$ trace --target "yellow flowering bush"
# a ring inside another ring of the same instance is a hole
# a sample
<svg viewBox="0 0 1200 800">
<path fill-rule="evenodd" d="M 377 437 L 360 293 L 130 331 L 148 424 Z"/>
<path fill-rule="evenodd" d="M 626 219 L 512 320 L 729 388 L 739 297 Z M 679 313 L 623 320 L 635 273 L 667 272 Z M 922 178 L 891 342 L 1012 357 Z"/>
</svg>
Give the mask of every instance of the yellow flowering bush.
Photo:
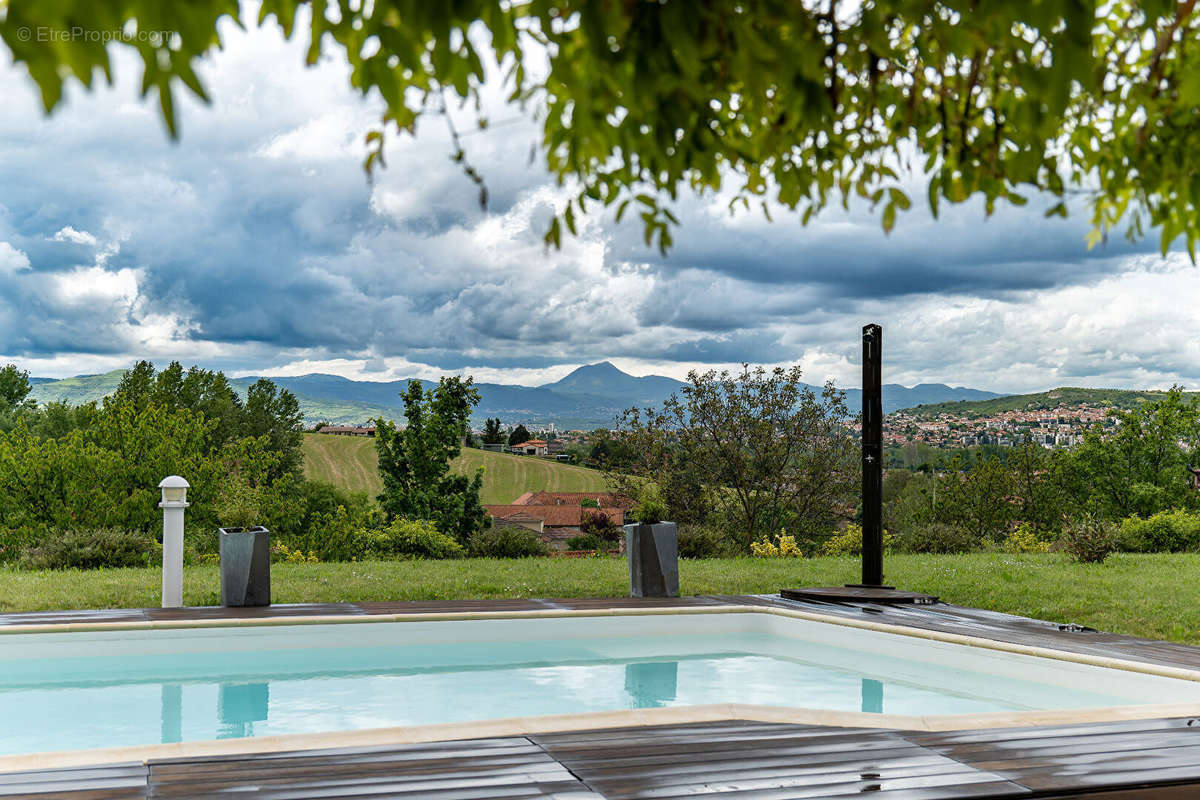
<svg viewBox="0 0 1200 800">
<path fill-rule="evenodd" d="M 752 555 L 758 557 L 803 557 L 803 553 L 794 536 L 784 533 L 782 529 L 774 541 L 765 535 L 761 540 L 752 542 L 750 547 Z"/>
<path fill-rule="evenodd" d="M 822 546 L 820 550 L 821 555 L 833 556 L 842 555 L 861 555 L 863 546 L 863 534 L 861 526 L 855 523 L 851 523 L 840 533 L 835 532 Z M 882 538 L 884 552 L 890 552 L 896 538 L 885 530 Z"/>
<path fill-rule="evenodd" d="M 312 564 L 321 563 L 318 557 L 312 550 L 306 554 L 302 549 L 298 548 L 293 549 L 282 543 L 271 547 L 272 561 L 278 563 L 307 563 Z"/>
<path fill-rule="evenodd" d="M 1002 552 L 1015 554 L 1026 553 L 1050 553 L 1050 543 L 1039 539 L 1035 531 L 1027 523 L 1022 523 L 1008 535 L 1001 546 Z"/>
</svg>

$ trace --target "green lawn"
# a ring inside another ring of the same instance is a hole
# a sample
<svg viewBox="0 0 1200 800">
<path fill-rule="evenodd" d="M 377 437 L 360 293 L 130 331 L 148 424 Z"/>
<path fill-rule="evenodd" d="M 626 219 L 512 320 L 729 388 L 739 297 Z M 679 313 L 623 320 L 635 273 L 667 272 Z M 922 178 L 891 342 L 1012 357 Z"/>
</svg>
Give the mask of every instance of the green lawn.
<svg viewBox="0 0 1200 800">
<path fill-rule="evenodd" d="M 606 485 L 603 474 L 595 470 L 537 458 L 490 452 L 467 448 L 452 464 L 454 471 L 470 475 L 481 465 L 485 470 L 481 502 L 492 504 L 510 503 L 525 491 L 603 491 Z M 325 481 L 341 487 L 367 492 L 373 497 L 381 491 L 381 486 L 374 438 L 306 434 L 303 443 L 306 476 L 312 479 Z"/>
<path fill-rule="evenodd" d="M 888 580 L 903 588 L 939 594 L 946 601 L 1062 622 L 1073 622 L 1105 630 L 1200 645 L 1200 554 L 1158 555 L 1114 555 L 1103 565 L 1077 565 L 1060 555 L 973 554 L 962 556 L 888 556 L 886 564 Z M 627 566 L 622 558 L 592 558 L 348 563 L 273 566 L 273 599 L 279 603 L 349 601 L 463 599 L 471 598 L 621 596 L 627 593 Z M 146 607 L 159 604 L 159 569 L 40 573 L 0 568 L 0 611 L 77 608 Z M 840 584 L 857 580 L 859 565 L 855 558 L 823 558 L 798 561 L 747 559 L 681 561 L 681 590 L 683 594 L 773 592 L 784 586 Z M 185 603 L 196 605 L 217 603 L 218 582 L 217 567 L 188 567 L 185 573 Z"/>
</svg>

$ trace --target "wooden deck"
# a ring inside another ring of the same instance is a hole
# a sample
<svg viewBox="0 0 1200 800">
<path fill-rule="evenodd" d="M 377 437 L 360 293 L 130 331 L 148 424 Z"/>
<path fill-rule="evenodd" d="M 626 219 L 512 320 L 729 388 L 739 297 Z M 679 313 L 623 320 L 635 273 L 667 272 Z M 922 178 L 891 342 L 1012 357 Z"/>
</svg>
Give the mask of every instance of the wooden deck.
<svg viewBox="0 0 1200 800">
<path fill-rule="evenodd" d="M 716 797 L 740 800 L 835 798 L 867 793 L 885 800 L 936 800 L 957 798 L 1093 798 L 1097 800 L 1200 800 L 1200 719 L 1153 719 L 1112 723 L 934 733 L 737 722 L 644 727 L 396 746 L 163 760 L 92 767 L 0 774 L 0 797 L 100 800 L 104 798 L 194 798 L 238 794 L 265 798 L 352 797 L 470 800 L 477 798 L 554 798 L 558 800 L 617 800 Z M 51 612 L 0 615 L 0 625 L 314 615 L 754 604 L 797 608 L 1006 641 L 1200 669 L 1200 649 L 1097 632 L 1073 626 L 948 605 L 898 607 L 782 601 L 777 596 L 687 597 L 676 600 L 512 600 L 448 603 L 381 603 L 278 606 L 267 609 L 206 609 Z"/>
</svg>

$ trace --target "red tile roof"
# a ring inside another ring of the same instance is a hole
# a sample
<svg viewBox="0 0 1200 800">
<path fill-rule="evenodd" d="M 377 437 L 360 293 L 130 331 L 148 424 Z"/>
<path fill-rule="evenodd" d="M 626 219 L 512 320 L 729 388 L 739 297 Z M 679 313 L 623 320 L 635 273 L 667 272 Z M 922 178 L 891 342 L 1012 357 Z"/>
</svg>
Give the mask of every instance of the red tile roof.
<svg viewBox="0 0 1200 800">
<path fill-rule="evenodd" d="M 584 499 L 597 500 L 602 506 L 626 509 L 632 507 L 632 503 L 628 498 L 620 497 L 614 493 L 602 492 L 554 492 L 540 491 L 530 494 L 523 495 L 514 502 L 535 505 L 566 504 L 577 504 Z"/>
<path fill-rule="evenodd" d="M 516 504 L 494 505 L 484 505 L 485 510 L 495 518 L 509 519 L 519 515 L 523 515 L 542 520 L 547 527 L 577 527 L 582 523 L 584 509 L 577 504 L 550 505 Z M 597 510 L 606 515 L 616 524 L 621 525 L 624 519 L 624 509 L 612 507 Z M 597 509 L 586 509 L 591 512 Z"/>
</svg>

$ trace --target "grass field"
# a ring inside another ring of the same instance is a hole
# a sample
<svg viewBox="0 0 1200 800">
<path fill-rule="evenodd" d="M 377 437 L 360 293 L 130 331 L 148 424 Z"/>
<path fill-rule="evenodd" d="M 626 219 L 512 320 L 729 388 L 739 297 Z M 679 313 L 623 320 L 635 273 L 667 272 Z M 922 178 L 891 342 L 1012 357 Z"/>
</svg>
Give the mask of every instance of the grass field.
<svg viewBox="0 0 1200 800">
<path fill-rule="evenodd" d="M 323 481 L 342 488 L 366 492 L 372 497 L 378 495 L 382 488 L 374 439 L 365 437 L 336 436 L 325 434 L 304 434 L 302 449 L 306 476 L 310 479 Z"/>
<path fill-rule="evenodd" d="M 453 465 L 456 471 L 471 475 L 480 465 L 485 469 L 482 499 L 483 503 L 509 503 L 524 492 L 543 489 L 549 491 L 603 491 L 605 484 L 603 474 L 594 470 L 535 458 L 488 452 L 474 449 L 465 449 Z M 312 434 L 305 434 L 303 445 L 306 475 L 311 479 L 324 481 L 357 491 L 367 491 L 373 498 L 381 489 L 374 440 L 369 438 Z"/>
<path fill-rule="evenodd" d="M 888 580 L 902 588 L 933 593 L 950 602 L 1128 634 L 1200 645 L 1200 554 L 1114 555 L 1104 565 L 1078 565 L 1059 555 L 1010 555 L 982 553 L 956 556 L 892 555 L 885 562 Z M 621 558 L 535 559 L 335 563 L 312 565 L 277 564 L 272 566 L 273 598 L 277 603 L 535 597 L 624 596 L 628 590 L 627 563 Z M 159 603 L 160 570 L 156 568 L 93 571 L 27 572 L 4 568 L 0 570 L 0 611 L 78 608 L 156 607 Z M 682 594 L 774 592 L 785 586 L 840 585 L 859 578 L 859 562 L 852 558 L 796 559 L 683 560 L 680 565 Z M 190 567 L 185 570 L 185 603 L 210 606 L 218 601 L 217 567 Z"/>
</svg>

